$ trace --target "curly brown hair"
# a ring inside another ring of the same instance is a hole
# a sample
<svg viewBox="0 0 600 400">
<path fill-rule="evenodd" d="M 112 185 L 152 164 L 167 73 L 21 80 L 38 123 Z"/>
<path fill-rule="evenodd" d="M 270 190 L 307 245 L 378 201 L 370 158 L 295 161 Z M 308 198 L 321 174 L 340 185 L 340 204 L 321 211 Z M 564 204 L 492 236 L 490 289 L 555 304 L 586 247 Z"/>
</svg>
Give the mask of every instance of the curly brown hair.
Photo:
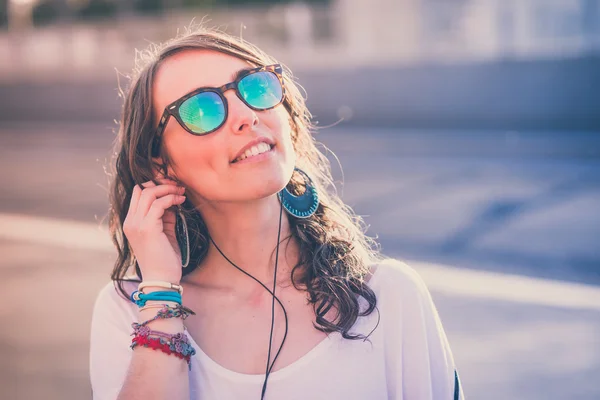
<svg viewBox="0 0 600 400">
<path fill-rule="evenodd" d="M 380 257 L 375 242 L 364 233 L 362 220 L 337 196 L 332 178 L 328 159 L 318 148 L 312 133 L 315 129 L 311 121 L 312 117 L 290 70 L 284 66 L 284 82 L 286 94 L 283 104 L 289 114 L 294 148 L 297 155 L 296 166 L 306 172 L 312 179 L 319 196 L 320 203 L 314 216 L 302 219 L 289 216 L 291 236 L 282 240 L 294 238 L 299 244 L 300 256 L 290 275 L 295 289 L 307 291 L 315 312 L 315 328 L 324 332 L 339 331 L 345 339 L 365 339 L 369 336 L 348 333 L 360 315 L 365 316 L 377 310 L 375 294 L 366 283 L 371 267 Z M 122 228 L 128 209 L 134 186 L 154 179 L 156 167 L 167 177 L 168 156 L 162 151 L 162 164 L 154 163 L 151 151 L 157 117 L 152 106 L 152 92 L 155 75 L 163 62 L 175 54 L 188 50 L 208 49 L 234 56 L 258 66 L 273 64 L 278 62 L 253 45 L 241 39 L 213 29 L 195 28 L 161 45 L 152 45 L 138 55 L 129 86 L 123 95 L 124 101 L 112 165 L 109 218 L 110 234 L 119 254 L 110 277 L 123 295 L 128 296 L 123 285 L 130 269 L 134 269 L 138 280 L 142 279 L 141 272 Z M 188 224 L 191 254 L 189 267 L 184 270 L 184 276 L 201 265 L 209 246 L 209 233 L 200 215 L 187 199 L 183 206 Z M 303 180 L 294 178 L 287 185 L 288 190 L 297 194 L 303 192 Z M 363 297 L 368 304 L 362 311 L 358 297 Z M 331 321 L 324 317 L 332 309 L 335 316 Z"/>
</svg>

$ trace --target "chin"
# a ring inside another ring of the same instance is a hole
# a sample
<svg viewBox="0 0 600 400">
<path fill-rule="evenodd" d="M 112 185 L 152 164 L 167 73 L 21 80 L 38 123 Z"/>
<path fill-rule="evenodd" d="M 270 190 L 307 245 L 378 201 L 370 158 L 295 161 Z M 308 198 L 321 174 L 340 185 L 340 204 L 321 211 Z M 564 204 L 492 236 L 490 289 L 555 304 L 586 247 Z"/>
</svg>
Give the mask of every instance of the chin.
<svg viewBox="0 0 600 400">
<path fill-rule="evenodd" d="M 246 188 L 246 194 L 252 193 L 251 198 L 257 199 L 269 197 L 279 192 L 285 188 L 291 178 L 294 166 L 290 168 L 276 168 L 270 169 L 268 174 L 257 175 L 254 179 L 250 179 L 240 185 Z"/>
</svg>

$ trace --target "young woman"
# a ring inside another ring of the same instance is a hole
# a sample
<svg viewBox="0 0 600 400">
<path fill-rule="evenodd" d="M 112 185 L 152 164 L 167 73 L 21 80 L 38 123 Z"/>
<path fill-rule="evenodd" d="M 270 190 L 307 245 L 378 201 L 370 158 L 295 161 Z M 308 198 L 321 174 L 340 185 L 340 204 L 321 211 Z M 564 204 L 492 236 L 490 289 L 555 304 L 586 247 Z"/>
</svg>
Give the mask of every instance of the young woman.
<svg viewBox="0 0 600 400">
<path fill-rule="evenodd" d="M 218 32 L 202 30 L 188 33 L 145 53 L 126 95 L 117 146 L 111 198 L 110 227 L 119 255 L 110 281 L 97 297 L 92 323 L 90 369 L 94 399 L 187 399 L 340 399 L 449 400 L 463 398 L 452 354 L 433 301 L 424 283 L 410 266 L 379 256 L 372 242 L 363 234 L 361 222 L 334 192 L 326 157 L 318 151 L 311 133 L 310 114 L 289 70 L 251 44 Z"/>
</svg>

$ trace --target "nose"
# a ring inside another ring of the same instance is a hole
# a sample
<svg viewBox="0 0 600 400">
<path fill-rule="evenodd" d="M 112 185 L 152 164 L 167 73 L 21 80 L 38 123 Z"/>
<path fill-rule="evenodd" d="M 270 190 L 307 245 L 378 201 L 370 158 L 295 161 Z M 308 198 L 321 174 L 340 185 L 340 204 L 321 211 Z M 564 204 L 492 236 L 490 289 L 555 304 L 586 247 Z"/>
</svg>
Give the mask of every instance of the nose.
<svg viewBox="0 0 600 400">
<path fill-rule="evenodd" d="M 229 115 L 228 117 L 231 131 L 234 133 L 244 133 L 254 128 L 260 122 L 256 111 L 249 107 L 234 94 L 233 96 L 228 96 Z"/>
</svg>

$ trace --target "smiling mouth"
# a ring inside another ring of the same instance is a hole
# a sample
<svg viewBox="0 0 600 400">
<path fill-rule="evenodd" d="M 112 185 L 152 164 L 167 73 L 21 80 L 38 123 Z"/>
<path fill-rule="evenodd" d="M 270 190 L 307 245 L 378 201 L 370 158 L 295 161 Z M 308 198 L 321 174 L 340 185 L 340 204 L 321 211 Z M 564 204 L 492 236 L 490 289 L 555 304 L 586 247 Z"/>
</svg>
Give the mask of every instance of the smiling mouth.
<svg viewBox="0 0 600 400">
<path fill-rule="evenodd" d="M 232 163 L 236 163 L 240 161 L 254 157 L 268 152 L 272 150 L 273 146 L 267 143 L 263 142 L 253 146 L 245 151 L 242 155 L 235 159 Z"/>
</svg>

